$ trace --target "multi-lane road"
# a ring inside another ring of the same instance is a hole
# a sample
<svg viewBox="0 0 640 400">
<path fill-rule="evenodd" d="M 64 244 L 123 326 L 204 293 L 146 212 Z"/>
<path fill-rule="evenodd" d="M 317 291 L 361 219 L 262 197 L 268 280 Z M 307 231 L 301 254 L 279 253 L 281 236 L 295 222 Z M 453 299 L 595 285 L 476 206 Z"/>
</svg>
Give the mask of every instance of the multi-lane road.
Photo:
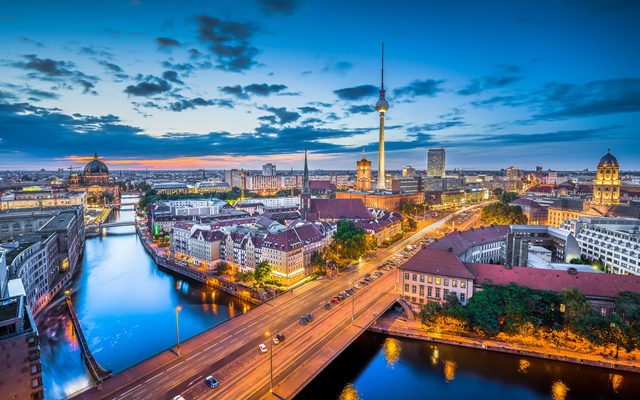
<svg viewBox="0 0 640 400">
<path fill-rule="evenodd" d="M 179 394 L 186 399 L 240 399 L 259 398 L 269 393 L 270 353 L 261 353 L 257 347 L 261 342 L 270 345 L 266 332 L 272 334 L 283 333 L 286 337 L 284 343 L 273 345 L 273 377 L 275 393 L 284 392 L 294 393 L 299 382 L 291 382 L 301 364 L 307 369 L 311 368 L 316 354 L 347 330 L 358 329 L 357 325 L 374 317 L 369 311 L 390 303 L 397 295 L 393 293 L 396 279 L 394 271 L 388 272 L 373 283 L 357 291 L 355 299 L 349 298 L 325 311 L 323 304 L 338 293 L 360 280 L 364 274 L 374 271 L 377 265 L 403 249 L 408 244 L 415 242 L 427 233 L 442 226 L 450 219 L 448 215 L 390 247 L 378 251 L 374 257 L 348 269 L 333 279 L 314 281 L 214 328 L 182 344 L 180 358 L 171 349 L 117 375 L 102 384 L 100 390 L 94 388 L 78 395 L 77 399 L 171 399 Z M 209 389 L 204 382 L 204 378 L 211 374 L 221 382 L 217 389 Z M 304 326 L 299 324 L 300 315 L 312 312 L 315 320 Z M 353 326 L 351 321 L 352 309 L 356 311 L 356 320 Z"/>
</svg>

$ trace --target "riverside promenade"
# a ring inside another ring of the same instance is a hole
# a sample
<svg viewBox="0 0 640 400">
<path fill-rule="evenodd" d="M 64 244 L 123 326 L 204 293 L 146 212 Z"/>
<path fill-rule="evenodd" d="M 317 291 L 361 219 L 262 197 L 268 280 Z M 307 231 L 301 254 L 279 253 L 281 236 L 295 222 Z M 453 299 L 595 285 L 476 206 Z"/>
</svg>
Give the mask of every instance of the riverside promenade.
<svg viewBox="0 0 640 400">
<path fill-rule="evenodd" d="M 601 356 L 596 354 L 574 352 L 549 348 L 536 348 L 512 343 L 433 332 L 426 332 L 419 320 L 412 321 L 392 315 L 385 315 L 369 328 L 369 331 L 387 335 L 424 341 L 433 342 L 512 354 L 520 356 L 525 356 L 604 368 L 640 373 L 640 362 Z"/>
</svg>

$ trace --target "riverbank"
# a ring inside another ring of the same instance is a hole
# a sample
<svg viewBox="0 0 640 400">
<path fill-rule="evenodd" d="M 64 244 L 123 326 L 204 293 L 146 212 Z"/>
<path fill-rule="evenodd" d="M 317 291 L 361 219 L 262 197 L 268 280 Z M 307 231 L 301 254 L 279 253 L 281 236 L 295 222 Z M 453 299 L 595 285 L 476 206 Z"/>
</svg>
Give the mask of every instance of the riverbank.
<svg viewBox="0 0 640 400">
<path fill-rule="evenodd" d="M 227 282 L 217 277 L 210 277 L 207 273 L 193 269 L 187 266 L 182 266 L 172 263 L 167 259 L 158 255 L 150 245 L 137 225 L 136 226 L 136 233 L 148 255 L 150 256 L 158 268 L 163 268 L 180 274 L 217 289 L 223 292 L 255 305 L 260 305 L 269 299 L 257 297 L 255 293 L 251 293 L 249 289 L 232 282 Z"/>
<path fill-rule="evenodd" d="M 369 330 L 376 333 L 424 341 L 442 343 L 452 345 L 532 357 L 609 369 L 640 373 L 640 362 L 606 357 L 595 354 L 590 354 L 556 350 L 557 349 L 527 347 L 511 343 L 433 332 L 425 331 L 420 320 L 410 321 L 403 318 L 398 318 L 394 315 L 387 315 L 379 319 Z"/>
</svg>

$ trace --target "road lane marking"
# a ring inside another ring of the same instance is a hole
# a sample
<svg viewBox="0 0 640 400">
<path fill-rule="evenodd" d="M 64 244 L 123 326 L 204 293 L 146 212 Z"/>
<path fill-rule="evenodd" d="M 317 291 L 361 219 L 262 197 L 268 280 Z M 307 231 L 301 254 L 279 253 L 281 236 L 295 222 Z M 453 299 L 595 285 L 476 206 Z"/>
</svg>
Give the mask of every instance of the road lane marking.
<svg viewBox="0 0 640 400">
<path fill-rule="evenodd" d="M 204 376 L 202 375 L 199 376 L 190 382 L 187 386 L 190 386 L 198 380 L 202 378 Z"/>
<path fill-rule="evenodd" d="M 125 396 L 128 394 L 141 386 L 142 386 L 142 384 L 138 384 L 138 385 L 121 394 L 121 395 L 117 397 L 119 398 Z"/>
<path fill-rule="evenodd" d="M 146 380 L 145 379 L 145 383 L 147 383 L 152 380 L 158 377 L 163 374 L 164 374 L 164 371 L 160 373 Z"/>
<path fill-rule="evenodd" d="M 167 369 L 166 371 L 170 371 L 171 370 L 174 368 L 178 367 L 180 364 L 181 363 L 178 363 L 173 366 Z"/>
</svg>

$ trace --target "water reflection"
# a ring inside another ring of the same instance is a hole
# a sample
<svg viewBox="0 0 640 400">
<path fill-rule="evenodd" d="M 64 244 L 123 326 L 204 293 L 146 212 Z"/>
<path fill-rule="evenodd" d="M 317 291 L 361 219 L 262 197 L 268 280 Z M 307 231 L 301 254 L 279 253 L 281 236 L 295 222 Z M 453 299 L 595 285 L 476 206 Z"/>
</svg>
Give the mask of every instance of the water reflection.
<svg viewBox="0 0 640 400">
<path fill-rule="evenodd" d="M 416 400 L 446 398 L 456 399 L 493 400 L 497 398 L 533 400 L 565 399 L 596 400 L 637 400 L 640 392 L 640 374 L 636 374 L 540 359 L 521 357 L 508 354 L 402 339 L 392 338 L 365 332 L 295 398 L 313 400 L 342 399 L 343 394 L 354 393 L 360 398 L 368 400 L 388 399 Z M 398 358 L 389 357 L 396 345 L 393 341 L 397 341 Z M 389 368 L 389 360 L 394 360 L 393 368 Z"/>
<path fill-rule="evenodd" d="M 88 343 L 95 357 L 102 366 L 117 372 L 127 368 L 175 344 L 175 307 L 181 304 L 180 323 L 181 339 L 191 337 L 238 314 L 237 310 L 248 311 L 249 305 L 214 289 L 159 269 L 146 253 L 132 227 L 117 227 L 107 229 L 107 235 L 87 239 L 82 263 L 78 276 L 74 278 L 72 297 Z M 41 337 L 41 350 L 46 399 L 60 399 L 85 387 L 92 383 L 82 359 L 75 333 L 69 320 L 64 301 L 49 309 L 38 318 L 38 326 Z M 115 215 L 116 220 L 132 220 L 133 210 L 122 210 Z"/>
<path fill-rule="evenodd" d="M 389 368 L 393 368 L 399 360 L 401 348 L 400 343 L 397 339 L 389 337 L 385 339 L 384 346 L 385 359 Z"/>
<path fill-rule="evenodd" d="M 569 388 L 562 380 L 558 380 L 553 382 L 552 387 L 552 396 L 553 400 L 565 400 L 568 392 L 569 392 Z"/>
<path fill-rule="evenodd" d="M 356 400 L 360 399 L 359 393 L 355 387 L 352 383 L 350 383 L 345 386 L 339 397 L 339 400 Z"/>
<path fill-rule="evenodd" d="M 456 369 L 457 365 L 454 361 L 446 360 L 445 359 L 444 366 L 444 375 L 446 382 L 450 382 L 454 380 L 455 378 Z"/>
</svg>

